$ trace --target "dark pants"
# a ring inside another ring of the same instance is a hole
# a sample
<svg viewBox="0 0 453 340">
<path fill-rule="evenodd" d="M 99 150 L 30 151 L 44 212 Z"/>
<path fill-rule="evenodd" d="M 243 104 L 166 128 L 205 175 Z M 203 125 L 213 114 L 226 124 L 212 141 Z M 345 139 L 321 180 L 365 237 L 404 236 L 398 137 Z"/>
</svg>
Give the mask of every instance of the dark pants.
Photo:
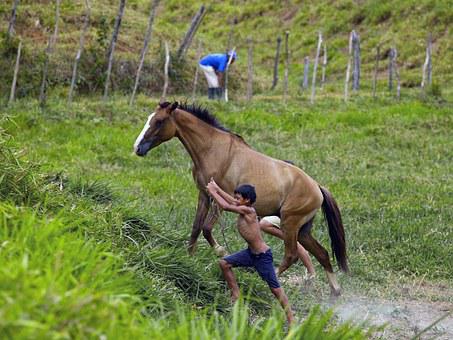
<svg viewBox="0 0 453 340">
<path fill-rule="evenodd" d="M 257 254 L 252 253 L 252 251 L 248 248 L 230 255 L 223 258 L 226 262 L 230 264 L 234 267 L 251 267 L 255 268 L 258 273 L 263 280 L 268 284 L 270 288 L 279 288 L 280 286 L 275 271 L 273 264 L 273 257 L 272 252 L 270 248 L 265 252 Z"/>
</svg>

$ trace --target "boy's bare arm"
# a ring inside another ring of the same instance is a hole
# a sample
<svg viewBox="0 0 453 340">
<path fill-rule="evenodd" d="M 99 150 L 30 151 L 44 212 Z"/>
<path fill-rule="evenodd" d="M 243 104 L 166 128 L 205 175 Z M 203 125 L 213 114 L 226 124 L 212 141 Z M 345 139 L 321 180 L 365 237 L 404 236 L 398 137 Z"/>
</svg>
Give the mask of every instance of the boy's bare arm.
<svg viewBox="0 0 453 340">
<path fill-rule="evenodd" d="M 216 201 L 219 206 L 224 210 L 237 213 L 243 215 L 250 213 L 250 208 L 249 208 L 245 206 L 237 206 L 233 204 L 229 203 L 221 196 L 220 195 L 214 185 L 208 184 L 207 188 L 208 192 L 212 198 Z"/>
<path fill-rule="evenodd" d="M 228 203 L 233 204 L 235 201 L 234 197 L 233 197 L 218 186 L 218 185 L 212 178 L 211 181 L 214 185 L 215 188 L 221 197 L 225 199 Z"/>
</svg>

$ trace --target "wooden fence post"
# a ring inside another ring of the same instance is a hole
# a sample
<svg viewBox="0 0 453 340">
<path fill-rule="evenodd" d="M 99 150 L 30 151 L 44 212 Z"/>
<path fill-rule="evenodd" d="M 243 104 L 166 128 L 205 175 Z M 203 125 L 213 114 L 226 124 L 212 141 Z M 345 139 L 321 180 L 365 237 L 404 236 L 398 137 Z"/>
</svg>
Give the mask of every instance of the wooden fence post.
<svg viewBox="0 0 453 340">
<path fill-rule="evenodd" d="M 288 93 L 288 86 L 289 66 L 289 31 L 286 31 L 285 34 L 285 61 L 284 80 L 284 101 L 286 104 Z"/>
<path fill-rule="evenodd" d="M 159 3 L 159 0 L 153 0 L 150 11 L 147 30 L 145 35 L 144 44 L 141 51 L 140 59 L 138 67 L 136 73 L 136 77 L 135 82 L 130 100 L 129 105 L 132 105 L 134 101 L 136 93 L 139 83 L 141 73 L 145 58 L 148 50 L 149 42 L 151 38 L 153 23 L 155 15 L 156 9 Z"/>
<path fill-rule="evenodd" d="M 202 43 L 203 42 L 199 41 L 197 53 L 197 58 L 196 67 L 193 84 L 192 101 L 195 101 L 196 95 L 196 91 L 198 78 L 199 70 L 199 62 L 201 58 L 202 52 Z"/>
<path fill-rule="evenodd" d="M 90 22 L 91 8 L 89 1 L 90 0 L 85 0 L 86 9 L 85 18 L 79 42 L 79 48 L 76 55 L 74 63 L 71 83 L 70 88 L 68 95 L 68 102 L 70 103 L 71 102 L 73 97 L 73 93 L 77 79 L 77 71 L 81 56 L 83 52 L 86 32 L 87 32 L 89 25 Z"/>
<path fill-rule="evenodd" d="M 318 42 L 316 55 L 313 69 L 312 88 L 311 96 L 310 100 L 311 104 L 314 104 L 315 100 L 315 94 L 316 80 L 316 76 L 319 58 L 322 41 L 322 34 L 320 31 L 318 34 Z"/>
<path fill-rule="evenodd" d="M 374 72 L 373 77 L 373 98 L 376 98 L 377 77 L 379 67 L 380 51 L 380 45 L 378 45 L 376 49 L 376 56 Z"/>
<path fill-rule="evenodd" d="M 423 69 L 421 86 L 423 93 L 428 82 L 428 85 L 432 85 L 432 35 L 431 32 L 428 36 L 427 41 L 426 54 L 425 61 L 423 65 Z"/>
<path fill-rule="evenodd" d="M 322 90 L 325 83 L 326 68 L 327 62 L 327 50 L 326 43 L 324 43 L 323 59 L 322 66 L 322 73 L 321 84 L 321 88 Z"/>
<path fill-rule="evenodd" d="M 392 91 L 393 87 L 393 75 L 394 71 L 393 68 L 394 64 L 393 60 L 395 57 L 394 52 L 395 54 L 395 50 L 392 47 L 389 52 L 388 72 L 388 87 L 389 91 Z"/>
<path fill-rule="evenodd" d="M 19 68 L 21 52 L 22 45 L 22 41 L 20 41 L 19 44 L 17 52 L 17 54 L 15 66 L 13 79 L 8 105 L 12 104 L 15 98 L 15 94 L 16 88 L 17 79 Z"/>
<path fill-rule="evenodd" d="M 352 86 L 353 91 L 357 91 L 359 90 L 360 80 L 360 38 L 356 31 L 354 29 L 353 32 L 353 64 L 353 70 L 352 75 L 353 79 Z"/>
<path fill-rule="evenodd" d="M 120 0 L 120 3 L 117 16 L 115 20 L 114 28 L 108 52 L 108 67 L 106 72 L 105 89 L 104 87 L 103 101 L 107 100 L 110 82 L 111 71 L 112 67 L 115 47 L 117 41 L 122 19 L 124 14 L 125 2 L 127 0 Z M 111 120 L 113 119 L 112 112 L 109 119 Z"/>
<path fill-rule="evenodd" d="M 247 93 L 247 101 L 251 101 L 253 94 L 253 47 L 253 43 L 251 37 L 247 37 L 248 51 L 248 72 Z"/>
<path fill-rule="evenodd" d="M 163 92 L 161 98 L 161 102 L 165 100 L 167 93 L 168 85 L 169 81 L 169 77 L 168 73 L 169 69 L 170 57 L 168 42 L 166 40 L 165 43 L 165 57 L 164 74 L 165 80 L 164 78 L 164 83 Z"/>
<path fill-rule="evenodd" d="M 49 36 L 48 45 L 46 49 L 46 54 L 43 69 L 43 74 L 40 92 L 39 103 L 41 108 L 45 106 L 46 102 L 47 79 L 48 67 L 53 50 L 57 40 L 58 30 L 58 25 L 60 10 L 60 0 L 56 0 L 56 6 L 55 23 L 53 35 Z"/>
<path fill-rule="evenodd" d="M 9 23 L 7 32 L 7 36 L 10 37 L 15 33 L 14 29 L 15 21 L 16 21 L 17 9 L 20 0 L 15 0 L 13 6 Z"/>
<path fill-rule="evenodd" d="M 344 92 L 344 101 L 346 102 L 348 99 L 349 82 L 351 65 L 352 63 L 352 31 L 350 34 L 349 41 L 349 45 L 348 54 L 349 54 L 347 66 L 345 81 Z"/>
<path fill-rule="evenodd" d="M 45 52 L 45 57 L 42 74 L 42 80 L 40 90 L 39 101 L 39 105 L 41 108 L 45 106 L 46 101 L 46 97 L 47 77 L 48 70 L 49 56 L 49 52 L 51 48 L 51 43 L 52 41 L 51 36 L 49 36 L 47 46 Z"/>
<path fill-rule="evenodd" d="M 310 60 L 308 56 L 307 55 L 304 59 L 304 69 L 303 78 L 302 89 L 307 89 L 309 86 L 309 72 Z"/>
<path fill-rule="evenodd" d="M 205 7 L 203 4 L 198 11 L 194 16 L 192 20 L 191 24 L 183 39 L 177 52 L 177 59 L 181 59 L 185 54 L 189 47 L 197 30 L 200 25 L 203 18 L 205 14 Z"/>
<path fill-rule="evenodd" d="M 432 37 L 430 33 L 429 40 L 429 52 L 430 54 L 428 66 L 428 85 L 432 85 Z"/>
<path fill-rule="evenodd" d="M 234 47 L 231 51 L 231 53 L 228 59 L 228 61 L 225 69 L 224 80 L 224 92 L 223 94 L 225 102 L 228 102 L 228 78 L 229 68 L 231 64 L 236 47 Z"/>
<path fill-rule="evenodd" d="M 274 90 L 278 82 L 278 73 L 279 59 L 281 43 L 281 37 L 277 37 L 277 43 L 275 59 L 274 63 L 274 67 L 273 80 L 271 90 Z"/>
<path fill-rule="evenodd" d="M 400 99 L 400 92 L 401 88 L 400 83 L 400 77 L 398 68 L 396 60 L 397 58 L 397 49 L 395 48 L 393 48 L 393 57 L 394 55 L 392 62 L 393 63 L 392 68 L 394 71 L 396 79 L 397 87 L 397 91 L 396 95 L 398 100 Z"/>
</svg>

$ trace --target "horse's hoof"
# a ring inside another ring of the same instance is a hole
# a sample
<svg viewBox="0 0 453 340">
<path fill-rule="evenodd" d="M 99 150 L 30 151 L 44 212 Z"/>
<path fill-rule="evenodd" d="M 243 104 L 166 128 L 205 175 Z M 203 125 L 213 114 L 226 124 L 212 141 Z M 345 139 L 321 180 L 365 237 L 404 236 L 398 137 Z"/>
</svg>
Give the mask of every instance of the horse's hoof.
<svg viewBox="0 0 453 340">
<path fill-rule="evenodd" d="M 194 244 L 193 246 L 189 246 L 187 250 L 188 250 L 189 255 L 192 256 L 195 254 L 196 250 L 196 246 Z"/>
<path fill-rule="evenodd" d="M 219 257 L 223 257 L 228 255 L 228 253 L 224 247 L 219 245 L 216 245 L 214 248 L 214 250 L 215 254 Z"/>
<path fill-rule="evenodd" d="M 339 297 L 341 296 L 341 289 L 331 289 L 331 295 L 330 293 L 331 299 L 335 300 Z"/>
</svg>

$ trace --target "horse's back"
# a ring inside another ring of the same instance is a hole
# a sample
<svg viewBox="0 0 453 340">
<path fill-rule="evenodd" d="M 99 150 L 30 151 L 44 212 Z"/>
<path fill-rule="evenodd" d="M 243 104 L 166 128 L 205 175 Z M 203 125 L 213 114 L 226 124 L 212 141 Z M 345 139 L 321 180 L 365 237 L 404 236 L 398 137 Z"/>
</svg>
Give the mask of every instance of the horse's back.
<svg viewBox="0 0 453 340">
<path fill-rule="evenodd" d="M 276 159 L 251 149 L 236 153 L 231 165 L 226 176 L 234 187 L 243 184 L 250 184 L 254 186 L 257 194 L 256 209 L 259 216 L 278 214 L 285 201 L 290 197 L 300 201 L 313 198 L 316 201 L 321 194 L 317 183 L 301 169 L 287 162 Z"/>
</svg>

